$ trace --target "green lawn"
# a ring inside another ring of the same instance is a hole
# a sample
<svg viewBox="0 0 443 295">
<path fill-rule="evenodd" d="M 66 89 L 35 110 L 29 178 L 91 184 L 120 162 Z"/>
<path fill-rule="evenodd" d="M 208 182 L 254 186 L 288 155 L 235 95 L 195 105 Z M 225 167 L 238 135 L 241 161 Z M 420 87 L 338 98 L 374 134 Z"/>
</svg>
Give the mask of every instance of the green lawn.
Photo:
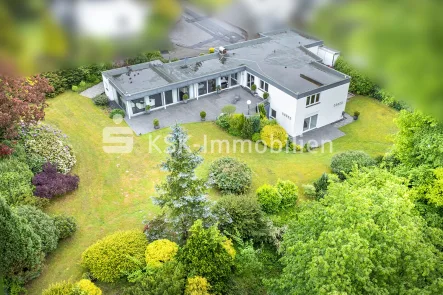
<svg viewBox="0 0 443 295">
<path fill-rule="evenodd" d="M 91 100 L 70 92 L 49 101 L 49 106 L 46 112 L 46 122 L 55 125 L 68 135 L 77 156 L 77 164 L 72 172 L 80 176 L 80 187 L 76 192 L 52 201 L 46 211 L 51 214 L 62 213 L 74 216 L 77 220 L 79 228 L 74 236 L 60 244 L 58 249 L 47 258 L 46 266 L 41 276 L 27 286 L 31 294 L 38 294 L 51 283 L 63 280 L 79 280 L 83 271 L 80 265 L 81 253 L 90 245 L 104 236 L 116 231 L 143 227 L 142 220 L 151 217 L 158 212 L 158 208 L 151 203 L 150 196 L 154 194 L 154 184 L 162 180 L 164 176 L 157 166 L 166 155 L 155 151 L 148 153 L 149 136 L 165 135 L 169 132 L 169 128 L 160 130 L 154 133 L 134 138 L 134 150 L 128 154 L 108 154 L 103 151 L 102 134 L 103 128 L 116 126 L 100 108 L 94 106 Z M 261 154 L 256 152 L 230 154 L 249 164 L 253 172 L 253 191 L 262 183 L 275 183 L 279 178 L 293 180 L 300 185 L 311 182 L 327 170 L 332 154 L 349 150 L 363 150 L 374 156 L 382 154 L 388 150 L 392 143 L 392 135 L 397 131 L 393 121 L 397 112 L 372 99 L 363 97 L 355 97 L 348 103 L 347 112 L 359 110 L 361 114 L 359 120 L 342 128 L 347 135 L 333 142 L 333 152 L 316 153 L 292 154 L 266 152 Z M 224 139 L 232 142 L 235 138 L 222 131 L 212 122 L 185 124 L 185 127 L 191 136 L 190 145 L 195 146 L 202 145 L 205 134 L 208 141 L 212 139 Z M 203 153 L 205 161 L 198 171 L 199 176 L 206 176 L 209 165 L 216 158 L 226 155 L 226 150 L 218 154 L 218 149 L 214 154 Z M 115 293 L 110 291 L 112 286 L 100 285 L 107 295 Z M 218 198 L 216 191 L 210 191 L 211 198 Z M 165 144 L 161 141 L 160 147 L 164 150 Z M 127 125 L 123 122 L 119 127 Z"/>
</svg>

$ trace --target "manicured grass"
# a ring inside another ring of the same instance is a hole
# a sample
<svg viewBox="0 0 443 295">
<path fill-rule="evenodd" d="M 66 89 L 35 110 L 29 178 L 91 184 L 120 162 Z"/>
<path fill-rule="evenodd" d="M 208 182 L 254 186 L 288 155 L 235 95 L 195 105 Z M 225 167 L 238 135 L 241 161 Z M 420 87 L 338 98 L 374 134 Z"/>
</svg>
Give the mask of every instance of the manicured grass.
<svg viewBox="0 0 443 295">
<path fill-rule="evenodd" d="M 159 209 L 151 203 L 150 196 L 155 194 L 154 185 L 165 177 L 158 166 L 166 154 L 157 152 L 155 148 L 149 153 L 150 138 L 167 135 L 171 131 L 167 128 L 150 134 L 134 138 L 134 150 L 128 154 L 108 154 L 103 151 L 102 135 L 104 127 L 117 127 L 101 109 L 93 105 L 91 100 L 70 92 L 49 101 L 49 106 L 46 113 L 46 122 L 55 125 L 68 135 L 76 153 L 78 161 L 73 173 L 80 175 L 80 187 L 76 192 L 52 201 L 46 211 L 51 214 L 62 213 L 74 216 L 78 220 L 79 229 L 73 237 L 61 243 L 56 251 L 48 257 L 45 268 L 41 276 L 27 286 L 31 294 L 38 294 L 51 283 L 63 280 L 79 280 L 83 271 L 80 265 L 81 253 L 90 245 L 99 239 L 115 231 L 138 228 L 143 229 L 142 220 L 154 216 Z M 347 104 L 347 111 L 351 113 L 358 109 L 361 113 L 360 118 L 355 122 L 342 128 L 347 135 L 333 142 L 331 154 L 328 145 L 324 154 L 317 150 L 313 153 L 293 154 L 264 152 L 260 153 L 232 153 L 232 147 L 230 155 L 247 163 L 253 171 L 253 183 L 251 192 L 264 183 L 275 183 L 279 178 L 293 180 L 299 185 L 312 182 L 324 172 L 329 170 L 330 159 L 334 153 L 350 150 L 363 150 L 374 156 L 385 153 L 392 144 L 392 136 L 397 131 L 393 121 L 397 112 L 372 99 L 363 97 L 355 97 Z M 208 149 L 210 140 L 226 140 L 231 143 L 236 139 L 221 130 L 212 122 L 184 124 L 191 136 L 190 145 L 195 148 L 204 144 L 205 135 Z M 203 152 L 205 161 L 198 171 L 199 176 L 206 177 L 209 164 L 215 159 L 228 154 L 225 148 L 219 154 L 218 145 L 214 153 Z M 106 294 L 117 294 L 112 286 L 100 284 Z M 161 140 L 157 140 L 159 148 L 165 150 L 166 144 Z M 209 195 L 214 199 L 219 197 L 217 191 L 211 190 Z M 123 121 L 118 127 L 127 126 Z"/>
</svg>

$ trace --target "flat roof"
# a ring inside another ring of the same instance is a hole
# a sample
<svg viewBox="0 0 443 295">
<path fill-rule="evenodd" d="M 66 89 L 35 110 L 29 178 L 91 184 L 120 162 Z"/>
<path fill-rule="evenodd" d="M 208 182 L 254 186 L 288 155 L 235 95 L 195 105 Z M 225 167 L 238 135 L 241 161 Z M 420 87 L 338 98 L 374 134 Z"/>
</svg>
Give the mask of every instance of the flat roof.
<svg viewBox="0 0 443 295">
<path fill-rule="evenodd" d="M 179 61 L 168 63 L 156 61 L 110 70 L 103 73 L 116 88 L 127 100 L 154 94 L 157 89 L 159 92 L 197 82 L 218 77 L 243 70 L 248 71 L 276 87 L 298 98 L 313 93 L 348 82 L 351 78 L 322 64 L 320 58 L 311 52 L 307 48 L 314 46 L 323 45 L 322 41 L 293 30 L 282 30 L 260 34 L 260 38 L 226 46 L 228 53 L 222 58 L 216 53 L 185 59 Z"/>
</svg>

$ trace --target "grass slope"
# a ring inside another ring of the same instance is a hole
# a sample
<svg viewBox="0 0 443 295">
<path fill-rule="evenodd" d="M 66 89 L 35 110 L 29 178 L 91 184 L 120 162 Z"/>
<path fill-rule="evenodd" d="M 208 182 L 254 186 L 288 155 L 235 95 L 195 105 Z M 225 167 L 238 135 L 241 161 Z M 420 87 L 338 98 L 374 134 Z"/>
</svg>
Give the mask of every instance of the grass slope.
<svg viewBox="0 0 443 295">
<path fill-rule="evenodd" d="M 149 139 L 157 135 L 166 136 L 169 132 L 168 128 L 139 137 L 134 137 L 134 148 L 131 154 L 106 154 L 103 150 L 102 136 L 103 128 L 116 126 L 101 109 L 94 106 L 90 99 L 82 97 L 75 93 L 68 92 L 50 101 L 46 113 L 46 122 L 55 125 L 69 136 L 78 160 L 73 172 L 80 176 L 80 187 L 76 192 L 52 201 L 46 211 L 51 214 L 60 213 L 74 216 L 78 220 L 79 229 L 73 237 L 60 243 L 59 248 L 48 257 L 45 268 L 41 276 L 28 285 L 30 295 L 39 294 L 52 283 L 63 280 L 79 280 L 83 271 L 79 263 L 82 252 L 97 240 L 115 231 L 142 228 L 142 219 L 151 217 L 158 212 L 158 208 L 153 205 L 149 197 L 155 193 L 154 185 L 163 179 L 164 175 L 157 166 L 166 155 L 155 150 L 149 154 Z M 263 183 L 275 183 L 279 178 L 293 180 L 300 185 L 311 182 L 328 170 L 331 157 L 335 153 L 351 150 L 363 150 L 374 156 L 385 153 L 392 144 L 392 136 L 397 131 L 393 121 L 397 112 L 372 99 L 363 97 L 355 97 L 347 104 L 347 111 L 352 114 L 356 110 L 362 112 L 359 120 L 342 128 L 347 135 L 333 142 L 333 152 L 320 153 L 290 154 L 265 152 L 261 154 L 256 152 L 230 154 L 247 163 L 253 171 L 253 185 L 252 192 Z M 224 132 L 211 122 L 185 124 L 190 136 L 190 147 L 196 147 L 204 144 L 204 134 L 209 142 L 212 138 L 233 141 L 237 139 Z M 211 161 L 227 154 L 225 150 L 218 154 L 218 147 L 215 153 L 203 153 L 205 161 L 198 171 L 199 175 L 205 177 Z M 114 294 L 113 286 L 101 285 L 106 294 Z M 219 198 L 217 192 L 210 191 L 211 198 Z M 162 140 L 158 140 L 159 145 L 163 150 L 165 146 Z M 118 127 L 127 125 L 123 122 Z M 152 124 L 150 119 L 146 124 Z"/>
</svg>

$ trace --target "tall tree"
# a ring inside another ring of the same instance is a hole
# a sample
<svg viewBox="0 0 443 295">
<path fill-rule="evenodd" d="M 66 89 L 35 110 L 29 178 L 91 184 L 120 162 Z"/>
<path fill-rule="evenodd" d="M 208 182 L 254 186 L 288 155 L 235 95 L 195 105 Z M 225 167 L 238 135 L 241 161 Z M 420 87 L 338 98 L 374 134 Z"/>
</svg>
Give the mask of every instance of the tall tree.
<svg viewBox="0 0 443 295">
<path fill-rule="evenodd" d="M 331 183 L 325 196 L 320 202 L 310 202 L 302 207 L 297 217 L 290 225 L 285 235 L 283 244 L 284 254 L 282 261 L 285 265 L 282 275 L 273 285 L 275 294 L 443 294 L 443 259 L 438 247 L 441 243 L 442 231 L 429 228 L 421 217 L 416 214 L 413 203 L 408 195 L 408 188 L 401 179 L 394 176 L 385 170 L 375 169 L 368 172 L 354 172 L 348 180 L 342 183 Z"/>
<path fill-rule="evenodd" d="M 212 219 L 212 215 L 206 193 L 208 187 L 206 181 L 195 176 L 195 169 L 202 163 L 203 159 L 199 154 L 200 150 L 195 151 L 191 151 L 187 145 L 188 137 L 187 133 L 177 124 L 172 127 L 172 131 L 167 139 L 170 145 L 167 149 L 169 156 L 166 161 L 161 164 L 162 170 L 169 172 L 164 182 L 156 186 L 158 196 L 153 198 L 154 202 L 166 210 L 168 218 L 172 223 L 173 227 L 177 233 L 178 241 L 182 243 L 188 238 L 188 230 L 197 219 L 202 219 L 208 222 Z"/>
<path fill-rule="evenodd" d="M 44 109 L 46 105 L 45 100 L 45 95 L 53 90 L 49 84 L 48 80 L 39 75 L 26 78 L 15 75 L 13 71 L 6 65 L 1 62 L 0 67 L 4 67 L 0 71 L 0 138 L 15 138 L 18 134 L 18 127 L 20 122 L 27 124 L 36 122 L 42 120 L 45 114 Z"/>
</svg>

